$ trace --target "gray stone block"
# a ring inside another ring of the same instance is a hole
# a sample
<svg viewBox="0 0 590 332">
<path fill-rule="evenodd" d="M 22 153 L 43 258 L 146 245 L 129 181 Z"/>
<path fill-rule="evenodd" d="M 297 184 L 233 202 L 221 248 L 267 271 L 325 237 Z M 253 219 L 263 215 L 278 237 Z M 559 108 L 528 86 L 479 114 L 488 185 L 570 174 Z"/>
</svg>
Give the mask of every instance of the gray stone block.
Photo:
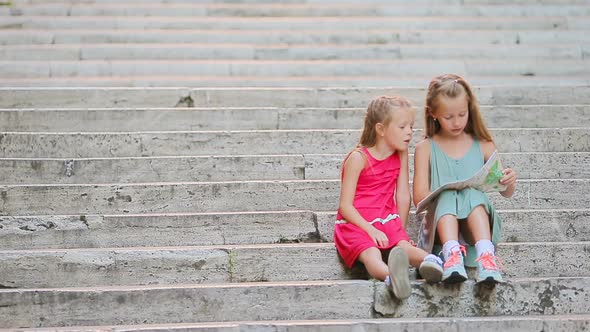
<svg viewBox="0 0 590 332">
<path fill-rule="evenodd" d="M 338 203 L 340 185 L 338 180 L 327 180 L 321 181 L 308 180 L 304 181 L 269 181 L 147 184 L 122 185 L 32 185 L 0 186 L 1 215 L 38 215 L 53 214 L 57 215 L 166 213 L 185 212 L 284 211 L 302 210 L 323 211 L 335 211 Z M 589 179 L 558 180 L 521 180 L 512 199 L 506 199 L 497 194 L 491 194 L 490 199 L 497 209 L 572 209 L 589 206 L 590 198 L 585 194 Z"/>
<path fill-rule="evenodd" d="M 371 317 L 371 310 L 374 299 L 374 283 L 366 281 L 260 283 L 254 284 L 220 285 L 150 286 L 126 287 L 53 289 L 9 290 L 0 290 L 0 313 L 3 328 L 43 327 L 87 325 L 177 323 L 216 321 L 318 319 L 334 319 L 342 317 L 353 319 L 366 319 Z M 316 305 L 310 307 L 310 302 Z"/>
<path fill-rule="evenodd" d="M 377 315 L 385 317 L 467 317 L 490 316 L 575 314 L 582 314 L 586 313 L 585 303 L 590 295 L 585 290 L 587 278 L 536 278 L 532 279 L 516 279 L 504 284 L 500 284 L 491 289 L 484 286 L 478 286 L 472 280 L 463 284 L 443 287 L 437 285 L 419 284 L 414 284 L 412 296 L 408 300 L 401 303 L 394 299 L 382 283 L 378 284 L 376 288 L 375 309 Z"/>
<path fill-rule="evenodd" d="M 369 332 L 400 331 L 404 330 L 411 331 L 436 332 L 472 330 L 485 332 L 504 331 L 512 332 L 549 330 L 563 332 L 587 330 L 590 323 L 589 315 L 548 315 L 542 316 L 527 315 L 512 317 L 442 318 L 422 318 L 418 319 L 404 318 L 386 319 L 388 318 L 358 320 L 346 319 L 341 320 L 291 321 L 234 322 L 167 324 L 86 327 L 70 327 L 31 329 L 18 329 L 22 331 L 51 332 L 81 331 L 119 332 L 128 331 L 183 331 L 208 332 L 273 332 L 277 331 L 286 332 Z"/>
<path fill-rule="evenodd" d="M 185 88 L 127 88 L 121 87 L 99 88 L 46 88 L 11 88 L 0 88 L 0 102 L 3 108 L 22 108 L 39 107 L 43 108 L 60 107 L 99 107 L 103 108 L 116 107 L 120 105 L 124 105 L 136 107 L 174 107 L 175 105 L 186 106 L 186 101 L 191 100 L 190 95 L 190 90 Z"/>
<path fill-rule="evenodd" d="M 80 60 L 80 51 L 78 47 L 60 47 L 62 46 L 55 47 L 52 45 L 38 45 L 34 46 L 24 45 L 14 45 L 12 46 L 3 46 L 0 50 L 0 58 L 2 61 L 29 60 L 43 61 L 58 60 Z"/>
<path fill-rule="evenodd" d="M 314 107 L 351 107 L 366 108 L 370 100 L 380 95 L 401 95 L 412 100 L 416 105 L 423 102 L 426 92 L 426 86 L 421 88 L 411 87 L 392 87 L 397 81 L 390 83 L 390 87 L 385 88 L 282 88 L 200 88 L 192 90 L 192 97 L 196 105 L 212 107 L 235 106 Z M 584 104 L 590 103 L 590 88 L 585 86 L 517 87 L 508 87 L 496 86 L 475 88 L 479 103 L 485 105 L 551 105 Z M 283 98 L 275 98 L 278 94 Z"/>
<path fill-rule="evenodd" d="M 62 158 L 66 159 L 83 158 L 121 157 L 231 155 L 283 154 L 286 150 L 291 154 L 323 153 L 332 154 L 345 154 L 357 145 L 360 134 L 360 130 L 278 130 L 276 131 L 215 131 L 112 133 L 108 132 L 96 133 L 35 133 L 9 132 L 0 134 L 0 158 Z M 590 151 L 590 130 L 586 128 L 566 128 L 560 129 L 544 128 L 491 129 L 496 145 L 504 152 L 579 152 Z M 415 143 L 421 140 L 422 135 L 421 130 L 416 130 L 409 149 L 413 149 Z"/>
<path fill-rule="evenodd" d="M 290 30 L 260 31 L 252 30 L 241 31 L 237 33 L 228 33 L 224 31 L 193 31 L 189 29 L 179 30 L 151 30 L 149 34 L 144 33 L 139 34 L 131 30 L 69 30 L 65 29 L 45 31 L 41 29 L 31 29 L 26 31 L 10 30 L 3 32 L 2 44 L 6 45 L 21 44 L 75 44 L 98 43 L 232 43 L 265 44 L 272 43 L 304 44 L 353 43 L 372 44 L 382 44 L 401 43 L 460 44 L 469 38 L 474 39 L 483 44 L 521 44 L 525 45 L 538 44 L 586 44 L 590 38 L 583 30 L 524 30 L 520 31 L 494 30 L 395 30 L 370 30 L 366 31 L 352 30 L 344 30 L 324 31 L 308 30 L 305 34 L 295 33 Z"/>
<path fill-rule="evenodd" d="M 315 225 L 316 215 L 308 211 L 278 211 L 272 212 L 214 213 L 208 214 L 182 213 L 143 215 L 99 215 L 13 216 L 0 217 L 0 237 L 3 249 L 52 248 L 56 249 L 65 248 L 146 247 L 175 246 L 257 244 L 313 242 L 320 241 L 320 235 Z M 585 236 L 584 228 L 578 227 L 576 233 L 581 237 Z"/>
<path fill-rule="evenodd" d="M 105 44 L 95 45 L 18 45 L 4 46 L 0 51 L 0 59 L 9 60 L 130 60 L 138 59 L 149 60 L 215 59 L 264 60 L 297 60 L 374 59 L 469 59 L 473 60 L 510 58 L 519 59 L 559 59 L 582 60 L 585 53 L 583 45 L 506 45 L 501 48 L 493 46 L 481 45 L 475 48 L 470 45 L 454 45 L 450 47 L 442 48 L 429 45 L 394 44 L 390 45 L 293 45 L 288 46 L 280 44 L 272 45 L 259 45 L 237 44 L 233 45 L 221 44 L 174 44 L 170 45 L 148 44 Z"/>
<path fill-rule="evenodd" d="M 440 72 L 451 72 L 466 76 L 561 76 L 576 75 L 587 76 L 590 72 L 590 65 L 584 60 L 539 60 L 535 61 L 515 59 L 508 63 L 501 60 L 412 60 L 374 60 L 347 60 L 303 61 L 291 60 L 284 61 L 274 60 L 267 61 L 257 60 L 232 60 L 228 61 L 214 60 L 115 60 L 107 61 L 99 60 L 77 61 L 19 61 L 18 67 L 11 61 L 0 61 L 0 71 L 4 77 L 11 78 L 87 77 L 148 76 L 191 76 L 230 77 L 325 77 L 330 76 L 337 77 L 368 77 L 378 75 L 387 76 L 391 75 L 412 76 L 432 76 Z"/>
<path fill-rule="evenodd" d="M 263 107 L 236 108 L 230 107 L 207 108 L 103 108 L 53 109 L 49 108 L 37 109 L 0 109 L 0 131 L 27 131 L 87 132 L 164 131 L 229 130 L 320 129 L 362 129 L 366 107 L 344 108 L 285 108 Z M 492 106 L 482 105 L 480 109 L 488 127 L 511 128 L 524 128 L 581 127 L 585 120 L 590 118 L 590 106 L 582 105 L 534 105 L 516 106 L 510 105 Z M 416 100 L 415 113 L 415 128 L 422 128 L 424 121 L 423 100 Z"/>
<path fill-rule="evenodd" d="M 154 4 L 150 6 L 137 6 L 132 8 L 106 4 L 87 6 L 62 4 L 58 5 L 49 5 L 25 6 L 21 4 L 11 10 L 27 16 L 38 15 L 106 16 L 206 16 L 210 17 L 223 16 L 254 17 L 277 17 L 292 16 L 296 17 L 339 16 L 410 16 L 495 16 L 514 16 L 518 17 L 539 16 L 585 16 L 589 11 L 586 6 L 570 4 L 567 6 L 529 4 L 525 9 L 513 6 L 488 5 L 484 3 L 458 6 L 437 6 L 432 4 L 428 6 L 414 4 L 410 5 L 371 3 L 349 5 L 345 4 L 324 3 L 320 5 L 312 4 L 307 5 L 284 3 L 280 6 L 261 5 L 253 6 L 238 3 L 224 4 L 202 4 L 179 3 L 175 4 Z"/>
<path fill-rule="evenodd" d="M 291 108 L 295 107 L 366 108 L 369 101 L 378 95 L 403 95 L 418 105 L 423 101 L 427 87 L 415 88 L 426 84 L 417 82 L 413 87 L 390 87 L 401 80 L 389 81 L 388 87 L 376 88 L 308 88 L 205 88 L 191 89 L 189 94 L 185 88 L 96 88 L 0 88 L 0 106 L 4 108 L 57 108 L 154 107 L 168 107 L 193 105 L 199 107 L 276 107 Z M 499 86 L 475 88 L 479 103 L 483 105 L 553 105 L 586 104 L 590 103 L 590 89 L 586 86 L 530 86 L 515 86 L 507 87 Z M 553 84 L 558 83 L 552 78 Z M 275 98 L 278 94 L 282 98 Z"/>
<path fill-rule="evenodd" d="M 177 182 L 190 180 L 196 182 L 264 180 L 312 180 L 339 179 L 344 154 L 306 154 L 302 155 L 207 156 L 181 157 L 98 158 L 94 159 L 56 159 L 14 158 L 0 159 L 0 184 L 79 184 L 92 183 L 97 184 L 124 183 Z M 511 167 L 517 171 L 520 179 L 586 179 L 590 178 L 590 154 L 585 152 L 556 152 L 548 153 L 509 153 L 500 155 L 504 166 Z M 410 179 L 413 179 L 413 155 L 409 155 Z"/>
<path fill-rule="evenodd" d="M 284 156 L 218 156 L 147 158 L 75 159 L 67 160 L 45 159 L 0 159 L 0 183 L 9 184 L 44 183 L 48 184 L 87 183 L 137 183 L 189 181 L 194 182 L 262 180 L 286 180 L 305 179 L 305 166 L 304 157 L 300 155 L 286 155 Z"/>
<path fill-rule="evenodd" d="M 316 242 L 320 241 L 333 242 L 334 212 L 277 211 L 273 212 L 209 213 L 197 214 L 191 213 L 132 215 L 98 215 L 14 216 L 0 217 L 0 241 L 3 250 L 20 249 L 78 248 L 187 246 L 232 245 Z M 561 242 L 565 244 L 569 242 L 585 241 L 590 235 L 590 212 L 584 209 L 576 210 L 544 210 L 498 211 L 504 222 L 502 242 Z M 417 241 L 419 222 L 412 212 L 411 218 L 407 225 L 407 231 L 412 239 Z"/>
<path fill-rule="evenodd" d="M 124 285 L 173 285 L 197 283 L 262 282 L 328 280 L 343 280 L 353 278 L 367 279 L 366 271 L 359 265 L 352 270 L 346 268 L 340 260 L 333 243 L 287 244 L 200 247 L 157 247 L 109 249 L 86 249 L 18 251 L 2 251 L 0 256 L 2 288 L 43 288 Z M 589 267 L 590 244 L 583 242 L 570 243 L 502 243 L 497 248 L 497 254 L 501 258 L 504 278 L 509 280 L 531 276 L 540 277 L 590 277 Z M 473 268 L 469 270 L 472 279 L 475 272 Z"/>
<path fill-rule="evenodd" d="M 284 77 L 274 76 L 256 77 L 256 81 L 250 76 L 219 77 L 215 76 L 125 76 L 107 77 L 65 77 L 5 79 L 0 82 L 0 87 L 24 86 L 31 87 L 61 87 L 65 86 L 90 88 L 95 87 L 176 87 L 180 86 L 197 87 L 256 87 L 313 87 L 320 88 L 328 86 L 333 87 L 388 87 L 392 85 L 391 75 L 385 76 L 327 76 Z M 470 76 L 471 84 L 478 85 L 543 86 L 555 84 L 560 86 L 583 85 L 590 85 L 587 75 L 551 76 Z M 414 76 L 407 76 L 394 80 L 397 87 L 415 87 L 424 85 L 434 74 Z"/>
<path fill-rule="evenodd" d="M 345 30 L 353 26 L 363 30 L 405 29 L 414 30 L 518 30 L 526 29 L 537 30 L 570 30 L 587 28 L 582 19 L 553 16 L 523 16 L 518 18 L 497 16 L 479 17 L 458 16 L 451 20 L 436 13 L 432 16 L 427 13 L 413 12 L 406 16 L 399 16 L 392 20 L 390 15 L 377 16 L 373 13 L 370 14 L 361 7 L 354 5 L 355 15 L 343 20 L 339 17 L 323 17 L 320 22 L 313 16 L 301 17 L 284 16 L 280 17 L 242 17 L 238 20 L 222 20 L 201 14 L 190 15 L 194 11 L 203 12 L 203 8 L 191 6 L 179 8 L 168 5 L 156 7 L 135 8 L 131 9 L 119 6 L 108 8 L 97 8 L 90 6 L 77 7 L 73 10 L 100 10 L 102 15 L 74 13 L 67 15 L 27 12 L 31 9 L 40 10 L 41 6 L 24 8 L 24 16 L 5 17 L 0 27 L 18 27 L 22 29 L 135 29 L 139 30 L 156 29 L 178 29 L 243 31 L 248 30 L 300 30 L 304 31 L 317 30 Z M 115 20 L 107 16 L 127 15 L 133 13 L 137 17 Z M 157 15 L 140 15 L 142 10 L 148 10 Z M 404 8 L 396 8 L 392 13 L 400 15 Z M 172 10 L 181 15 L 165 15 Z M 350 11 L 342 5 L 340 11 Z M 323 11 L 321 7 L 307 9 Z"/>
</svg>

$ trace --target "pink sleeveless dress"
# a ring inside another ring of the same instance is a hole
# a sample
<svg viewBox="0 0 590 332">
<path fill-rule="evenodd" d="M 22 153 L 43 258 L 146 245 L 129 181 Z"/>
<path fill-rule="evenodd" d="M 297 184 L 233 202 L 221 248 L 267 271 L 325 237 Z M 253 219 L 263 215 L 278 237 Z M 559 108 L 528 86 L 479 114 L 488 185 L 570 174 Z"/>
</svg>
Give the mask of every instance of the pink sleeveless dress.
<svg viewBox="0 0 590 332">
<path fill-rule="evenodd" d="M 354 206 L 365 220 L 386 234 L 390 244 L 386 247 L 378 247 L 365 231 L 353 224 L 346 221 L 338 210 L 334 233 L 334 239 L 337 250 L 348 267 L 352 267 L 360 254 L 365 250 L 372 247 L 376 247 L 382 250 L 390 249 L 396 245 L 402 240 L 410 241 L 410 238 L 402 226 L 394 198 L 397 181 L 400 171 L 400 160 L 398 152 L 383 160 L 376 160 L 367 149 L 363 147 L 360 151 L 367 157 L 367 164 L 360 174 L 358 180 L 353 203 Z"/>
</svg>

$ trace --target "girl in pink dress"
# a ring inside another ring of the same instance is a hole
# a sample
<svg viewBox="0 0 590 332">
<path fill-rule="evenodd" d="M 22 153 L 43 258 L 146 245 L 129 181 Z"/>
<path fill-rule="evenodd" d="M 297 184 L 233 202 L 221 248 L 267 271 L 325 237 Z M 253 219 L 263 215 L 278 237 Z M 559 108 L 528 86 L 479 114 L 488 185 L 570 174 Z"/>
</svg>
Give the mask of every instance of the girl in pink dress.
<svg viewBox="0 0 590 332">
<path fill-rule="evenodd" d="M 409 264 L 419 269 L 420 274 L 429 282 L 439 282 L 442 275 L 442 262 L 439 258 L 413 246 L 405 229 L 409 214 L 411 200 L 410 196 L 408 166 L 408 147 L 413 134 L 414 110 L 410 102 L 402 97 L 382 97 L 375 98 L 369 105 L 365 117 L 363 131 L 358 146 L 344 159 L 341 177 L 341 191 L 338 211 L 334 234 L 336 248 L 348 267 L 352 267 L 356 261 L 363 263 L 370 275 L 391 287 L 395 296 L 400 299 L 406 299 L 411 293 L 411 286 L 409 280 Z M 389 250 L 388 263 L 384 263 L 383 256 Z"/>
</svg>

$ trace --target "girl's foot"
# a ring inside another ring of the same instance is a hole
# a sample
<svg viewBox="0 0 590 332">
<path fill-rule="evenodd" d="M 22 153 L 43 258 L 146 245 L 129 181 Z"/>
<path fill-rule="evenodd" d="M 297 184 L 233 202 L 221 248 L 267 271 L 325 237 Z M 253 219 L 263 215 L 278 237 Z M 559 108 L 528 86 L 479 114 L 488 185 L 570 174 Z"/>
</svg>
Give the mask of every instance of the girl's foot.
<svg viewBox="0 0 590 332">
<path fill-rule="evenodd" d="M 465 252 L 465 247 L 461 246 L 460 246 L 451 249 L 451 253 L 446 261 L 443 266 L 444 270 L 443 269 L 442 281 L 447 284 L 459 283 L 467 280 L 467 274 L 464 266 L 464 262 L 462 252 Z"/>
<path fill-rule="evenodd" d="M 479 283 L 495 284 L 503 281 L 501 275 L 499 271 L 498 263 L 498 259 L 495 255 L 488 252 L 484 252 L 480 257 L 476 259 L 477 265 L 477 273 L 476 282 Z"/>
<path fill-rule="evenodd" d="M 424 258 L 423 262 L 419 265 L 419 272 L 423 279 L 424 278 L 426 282 L 431 283 L 435 283 L 441 281 L 442 276 L 443 272 L 442 264 L 442 260 L 438 257 L 434 255 L 430 254 Z"/>
<path fill-rule="evenodd" d="M 399 299 L 405 299 L 409 297 L 411 293 L 411 285 L 409 279 L 409 259 L 405 251 L 402 248 L 396 247 L 390 251 L 388 259 L 388 265 L 392 290 L 394 295 Z"/>
</svg>

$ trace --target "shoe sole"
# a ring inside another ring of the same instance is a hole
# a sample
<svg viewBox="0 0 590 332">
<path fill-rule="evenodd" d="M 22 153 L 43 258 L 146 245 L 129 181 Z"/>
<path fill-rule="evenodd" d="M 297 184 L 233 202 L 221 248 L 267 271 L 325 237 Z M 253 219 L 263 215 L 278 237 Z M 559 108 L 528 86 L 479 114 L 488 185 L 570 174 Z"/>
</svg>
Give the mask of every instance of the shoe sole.
<svg viewBox="0 0 590 332">
<path fill-rule="evenodd" d="M 403 249 L 396 247 L 391 250 L 388 259 L 388 266 L 393 294 L 399 299 L 407 299 L 411 294 L 411 287 L 409 279 L 409 259 L 406 253 Z"/>
<path fill-rule="evenodd" d="M 427 262 L 422 264 L 420 267 L 419 272 L 421 276 L 426 282 L 431 283 L 436 283 L 440 281 L 441 281 L 443 272 L 441 267 L 440 269 L 436 263 L 431 263 Z"/>
<path fill-rule="evenodd" d="M 478 284 L 491 285 L 495 285 L 502 282 L 502 280 L 498 280 L 491 276 L 481 280 L 476 280 L 476 283 Z"/>
<path fill-rule="evenodd" d="M 459 273 L 460 272 L 452 272 L 450 276 L 446 279 L 442 281 L 446 284 L 452 284 L 461 283 L 467 280 L 467 278 Z"/>
</svg>

